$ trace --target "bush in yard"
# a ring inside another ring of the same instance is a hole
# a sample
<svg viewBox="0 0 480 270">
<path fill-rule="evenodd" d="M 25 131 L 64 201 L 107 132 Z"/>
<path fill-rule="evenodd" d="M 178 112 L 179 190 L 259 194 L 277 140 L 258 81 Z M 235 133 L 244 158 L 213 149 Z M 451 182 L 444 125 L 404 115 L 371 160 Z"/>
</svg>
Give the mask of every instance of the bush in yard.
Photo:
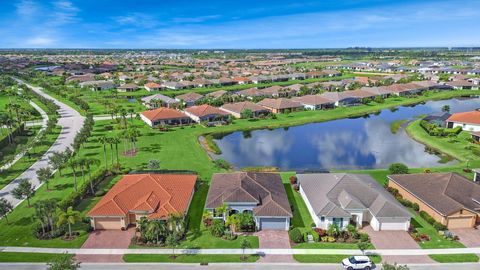
<svg viewBox="0 0 480 270">
<path fill-rule="evenodd" d="M 413 208 L 413 204 L 409 201 L 405 199 L 401 198 L 397 200 L 403 205 L 403 206 L 411 208 L 412 206 Z"/>
<path fill-rule="evenodd" d="M 438 231 L 443 231 L 447 230 L 447 226 L 444 225 L 438 222 L 435 222 L 431 225 Z"/>
<path fill-rule="evenodd" d="M 299 228 L 295 228 L 288 232 L 290 233 L 289 234 L 290 240 L 294 242 L 295 243 L 302 243 L 304 240 L 303 235 Z"/>
<path fill-rule="evenodd" d="M 420 211 L 419 214 L 426 222 L 432 225 L 436 222 L 434 218 L 429 215 L 429 214 L 424 211 Z"/>
<path fill-rule="evenodd" d="M 219 219 L 214 219 L 216 220 L 213 220 L 212 224 L 209 230 L 210 230 L 211 234 L 216 237 L 221 237 L 224 235 L 225 231 L 225 226 L 223 220 Z"/>
<path fill-rule="evenodd" d="M 297 184 L 297 177 L 295 176 L 290 176 L 289 181 L 290 179 L 290 182 L 292 185 Z"/>
<path fill-rule="evenodd" d="M 325 230 L 321 228 L 315 228 L 314 231 L 321 237 L 326 236 L 327 234 L 326 230 Z"/>
<path fill-rule="evenodd" d="M 413 210 L 418 212 L 419 210 L 419 205 L 417 203 L 413 203 L 412 206 L 412 208 Z"/>
<path fill-rule="evenodd" d="M 359 233 L 359 238 L 361 242 L 369 242 L 369 235 L 365 233 Z"/>
<path fill-rule="evenodd" d="M 315 231 L 313 230 L 309 233 L 312 235 L 314 242 L 319 242 L 320 240 L 320 238 L 319 234 Z"/>
<path fill-rule="evenodd" d="M 406 265 L 397 265 L 396 263 L 394 264 L 393 265 L 385 262 L 385 263 L 382 264 L 382 270 L 409 270 L 409 267 Z"/>
<path fill-rule="evenodd" d="M 409 170 L 407 166 L 405 164 L 399 163 L 394 163 L 389 166 L 389 172 L 392 174 L 407 174 Z"/>
</svg>

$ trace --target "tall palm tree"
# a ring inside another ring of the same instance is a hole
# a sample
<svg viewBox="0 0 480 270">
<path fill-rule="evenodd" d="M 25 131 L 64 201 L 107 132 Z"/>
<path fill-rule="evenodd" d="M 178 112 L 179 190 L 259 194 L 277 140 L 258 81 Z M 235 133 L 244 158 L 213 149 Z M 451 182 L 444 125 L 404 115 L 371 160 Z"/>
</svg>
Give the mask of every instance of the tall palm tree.
<svg viewBox="0 0 480 270">
<path fill-rule="evenodd" d="M 77 184 L 76 170 L 78 163 L 74 158 L 71 158 L 68 162 L 68 166 L 72 169 L 74 180 L 74 187 L 75 191 L 78 191 Z"/>
<path fill-rule="evenodd" d="M 107 155 L 107 151 L 106 146 L 108 142 L 108 138 L 104 136 L 103 136 L 98 139 L 98 140 L 103 146 L 104 157 L 105 165 L 105 169 L 108 169 Z"/>
<path fill-rule="evenodd" d="M 97 165 L 101 162 L 97 159 L 91 158 L 86 158 L 85 161 L 85 166 L 89 176 L 89 178 L 91 193 L 93 194 L 95 193 L 93 185 L 93 181 L 91 175 L 91 166 L 93 165 Z"/>
<path fill-rule="evenodd" d="M 116 157 L 117 163 L 117 167 L 120 167 L 119 159 L 118 146 L 119 142 L 120 144 L 120 139 L 118 137 L 115 137 L 111 138 L 112 145 L 113 144 L 115 144 Z"/>
</svg>

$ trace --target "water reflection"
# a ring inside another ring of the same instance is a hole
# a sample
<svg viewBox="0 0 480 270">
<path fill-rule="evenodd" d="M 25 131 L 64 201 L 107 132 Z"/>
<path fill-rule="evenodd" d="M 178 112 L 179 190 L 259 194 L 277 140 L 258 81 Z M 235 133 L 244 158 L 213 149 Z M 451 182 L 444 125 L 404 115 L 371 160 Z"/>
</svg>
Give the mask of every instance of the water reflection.
<svg viewBox="0 0 480 270">
<path fill-rule="evenodd" d="M 393 135 L 390 130 L 391 122 L 404 119 L 413 119 L 419 115 L 440 112 L 444 105 L 450 105 L 451 112 L 468 111 L 480 107 L 480 98 L 464 100 L 457 99 L 438 101 L 433 101 L 413 106 L 384 110 L 378 114 L 352 119 L 346 119 L 271 130 L 261 130 L 238 132 L 232 133 L 216 140 L 223 153 L 216 158 L 225 159 L 238 168 L 250 166 L 275 166 L 285 170 L 291 169 L 304 170 L 354 169 L 359 168 L 384 168 L 395 162 L 401 162 L 413 167 L 427 167 L 440 166 L 439 157 L 425 152 L 425 146 L 409 138 L 403 130 Z"/>
</svg>

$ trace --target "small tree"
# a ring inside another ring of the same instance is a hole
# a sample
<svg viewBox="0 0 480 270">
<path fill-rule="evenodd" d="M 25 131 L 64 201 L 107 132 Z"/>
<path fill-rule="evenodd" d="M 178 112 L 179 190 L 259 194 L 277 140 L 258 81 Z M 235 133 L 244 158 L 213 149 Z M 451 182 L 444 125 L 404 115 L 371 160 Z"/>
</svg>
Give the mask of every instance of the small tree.
<svg viewBox="0 0 480 270">
<path fill-rule="evenodd" d="M 242 255 L 241 259 L 244 260 L 246 259 L 245 253 L 245 249 L 250 248 L 251 248 L 251 244 L 245 236 L 242 240 L 240 247 L 242 248 Z"/>
<path fill-rule="evenodd" d="M 70 256 L 68 256 L 65 252 L 65 254 L 61 256 L 57 256 L 49 262 L 47 264 L 48 268 L 46 269 L 51 270 L 75 270 L 79 269 L 80 265 L 80 263 L 76 261 L 74 257 Z"/>
<path fill-rule="evenodd" d="M 176 259 L 175 250 L 176 246 L 178 246 L 179 242 L 179 240 L 176 232 L 172 232 L 174 233 L 169 234 L 166 239 L 166 245 L 172 247 L 172 254 L 171 258 L 174 259 Z"/>
<path fill-rule="evenodd" d="M 4 198 L 0 198 L 0 217 L 4 217 L 8 225 L 8 223 L 9 223 L 7 215 L 13 210 L 13 205 L 8 201 Z"/>
<path fill-rule="evenodd" d="M 31 197 L 35 194 L 35 190 L 31 183 L 26 179 L 22 179 L 20 183 L 16 188 L 12 190 L 12 194 L 14 198 L 21 200 L 21 199 L 26 198 L 27 200 L 28 207 L 31 207 L 30 200 Z"/>
<path fill-rule="evenodd" d="M 243 109 L 245 110 L 241 111 L 241 117 L 242 119 L 246 119 L 253 118 L 253 113 L 251 109 Z"/>
<path fill-rule="evenodd" d="M 389 170 L 391 174 L 407 174 L 409 170 L 409 169 L 405 164 L 399 163 L 394 163 L 390 165 Z"/>
<path fill-rule="evenodd" d="M 382 264 L 382 270 L 409 270 L 409 267 L 406 265 L 397 265 L 396 263 L 394 264 L 393 265 L 385 262 L 385 263 Z"/>
<path fill-rule="evenodd" d="M 68 223 L 69 237 L 72 238 L 72 232 L 71 225 L 72 225 L 81 220 L 81 216 L 79 211 L 74 211 L 72 206 L 68 207 L 66 211 L 59 211 L 58 216 L 57 226 L 60 226 Z"/>
<path fill-rule="evenodd" d="M 442 107 L 442 111 L 447 113 L 450 112 L 450 106 L 449 105 L 445 105 Z"/>
<path fill-rule="evenodd" d="M 150 159 L 147 166 L 149 170 L 156 170 L 160 168 L 160 164 L 159 160 L 153 159 L 151 161 Z"/>
<path fill-rule="evenodd" d="M 358 249 L 362 252 L 363 255 L 365 251 L 369 246 L 369 243 L 365 242 L 358 242 L 357 245 Z"/>
<path fill-rule="evenodd" d="M 49 181 L 52 175 L 52 171 L 48 165 L 47 167 L 41 168 L 36 172 L 38 180 L 42 183 L 45 183 L 46 185 L 47 190 L 49 190 L 49 185 L 48 187 Z"/>
</svg>

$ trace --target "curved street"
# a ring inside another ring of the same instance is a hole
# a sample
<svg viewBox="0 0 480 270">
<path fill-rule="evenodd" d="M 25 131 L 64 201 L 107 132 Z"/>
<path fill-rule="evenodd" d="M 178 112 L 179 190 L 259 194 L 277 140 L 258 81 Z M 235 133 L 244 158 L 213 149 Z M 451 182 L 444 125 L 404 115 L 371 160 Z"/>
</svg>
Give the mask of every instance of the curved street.
<svg viewBox="0 0 480 270">
<path fill-rule="evenodd" d="M 16 199 L 11 195 L 11 191 L 16 188 L 22 179 L 28 179 L 37 190 L 41 185 L 36 175 L 37 170 L 48 166 L 48 162 L 50 155 L 54 152 L 61 152 L 63 151 L 72 144 L 76 135 L 80 130 L 83 125 L 85 118 L 78 112 L 69 106 L 55 99 L 43 92 L 41 88 L 30 85 L 17 78 L 13 78 L 20 84 L 23 84 L 30 88 L 30 89 L 46 98 L 53 100 L 60 108 L 59 111 L 59 119 L 57 125 L 61 126 L 62 130 L 59 136 L 55 142 L 43 156 L 18 177 L 2 189 L 0 191 L 0 198 L 4 198 L 11 202 L 15 207 L 23 201 Z"/>
</svg>

